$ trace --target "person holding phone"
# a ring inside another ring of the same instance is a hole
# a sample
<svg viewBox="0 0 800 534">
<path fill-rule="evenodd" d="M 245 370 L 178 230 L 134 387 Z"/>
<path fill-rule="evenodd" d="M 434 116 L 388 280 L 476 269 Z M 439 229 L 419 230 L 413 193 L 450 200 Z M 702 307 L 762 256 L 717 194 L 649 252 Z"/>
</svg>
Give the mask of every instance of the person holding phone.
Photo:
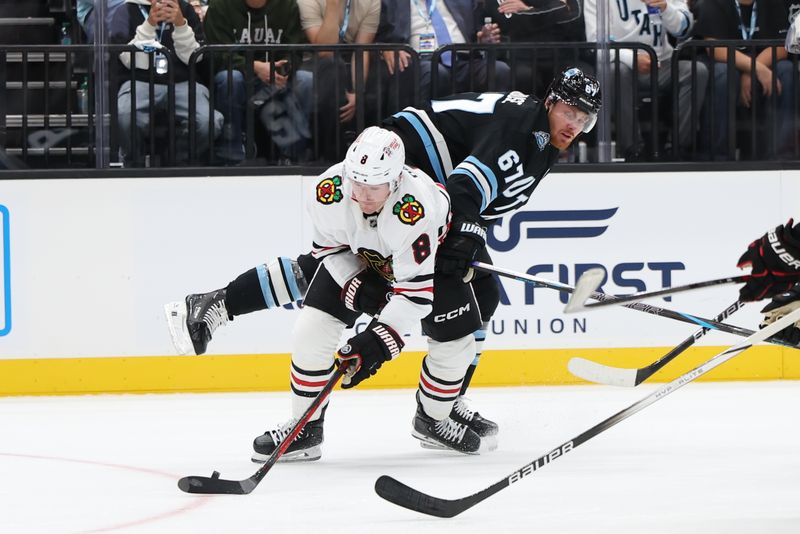
<svg viewBox="0 0 800 534">
<path fill-rule="evenodd" d="M 402 90 L 396 106 L 389 102 L 389 108 L 401 108 L 407 105 L 427 104 L 432 99 L 456 92 L 486 90 L 505 92 L 511 88 L 511 72 L 508 64 L 496 59 L 496 55 L 461 51 L 446 51 L 440 55 L 437 63 L 433 62 L 434 52 L 441 47 L 452 44 L 477 43 L 490 45 L 500 43 L 501 30 L 498 24 L 486 19 L 488 14 L 483 3 L 475 0 L 382 0 L 381 19 L 376 41 L 382 43 L 408 44 L 418 53 L 420 73 L 419 89 L 420 103 L 413 98 L 413 69 L 408 69 L 410 55 L 404 52 L 397 53 L 397 60 L 393 51 L 384 52 L 383 57 L 389 80 L 400 77 Z M 434 78 L 437 82 L 435 95 L 433 84 Z"/>
<path fill-rule="evenodd" d="M 150 123 L 151 107 L 155 108 L 155 120 L 161 120 L 168 111 L 169 84 L 174 83 L 176 131 L 176 159 L 180 162 L 189 160 L 189 114 L 194 113 L 196 155 L 200 159 L 209 148 L 209 136 L 221 130 L 222 116 L 213 112 L 210 105 L 208 88 L 199 82 L 189 87 L 189 60 L 192 54 L 205 40 L 202 24 L 190 5 L 182 0 L 129 0 L 115 12 L 110 29 L 110 44 L 132 44 L 142 52 L 125 51 L 119 54 L 120 68 L 120 79 L 124 80 L 118 92 L 118 129 L 124 166 L 139 166 L 143 164 L 144 149 L 149 146 L 148 140 L 156 125 Z M 189 110 L 189 97 L 191 90 L 195 93 L 195 109 Z M 209 116 L 214 113 L 214 131 L 209 130 Z M 150 96 L 151 74 L 153 79 L 153 101 Z M 132 84 L 135 84 L 135 101 L 132 97 Z"/>
<path fill-rule="evenodd" d="M 247 109 L 247 84 L 251 84 L 253 97 L 251 101 L 259 119 L 277 150 L 277 164 L 293 163 L 303 159 L 311 137 L 309 124 L 312 107 L 313 73 L 299 69 L 302 59 L 300 54 L 272 53 L 260 50 L 247 56 L 242 48 L 214 56 L 215 105 L 225 117 L 223 134 L 215 150 L 218 162 L 225 165 L 234 165 L 242 162 L 246 155 L 244 134 Z M 209 5 L 204 24 L 209 44 L 231 45 L 300 44 L 307 42 L 300 24 L 298 4 L 292 0 L 217 0 Z M 255 147 L 257 152 L 270 152 L 264 147 Z M 253 149 L 253 139 L 246 139 Z M 247 66 L 248 56 L 253 63 Z"/>
</svg>

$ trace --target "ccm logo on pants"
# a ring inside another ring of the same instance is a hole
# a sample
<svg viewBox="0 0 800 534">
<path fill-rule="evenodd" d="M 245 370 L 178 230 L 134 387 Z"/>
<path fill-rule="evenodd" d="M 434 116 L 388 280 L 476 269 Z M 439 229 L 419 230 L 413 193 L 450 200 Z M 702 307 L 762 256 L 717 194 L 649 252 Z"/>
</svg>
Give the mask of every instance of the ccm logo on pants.
<svg viewBox="0 0 800 534">
<path fill-rule="evenodd" d="M 446 313 L 434 316 L 434 322 L 439 323 L 454 319 L 470 311 L 470 303 L 467 303 L 466 305 L 456 309 L 450 311 Z"/>
</svg>

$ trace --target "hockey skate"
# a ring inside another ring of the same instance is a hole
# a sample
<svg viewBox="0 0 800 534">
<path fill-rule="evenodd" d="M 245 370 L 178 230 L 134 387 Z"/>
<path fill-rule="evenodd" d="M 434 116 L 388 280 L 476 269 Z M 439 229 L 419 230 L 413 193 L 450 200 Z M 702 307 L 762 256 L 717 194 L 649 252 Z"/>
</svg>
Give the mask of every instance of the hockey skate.
<svg viewBox="0 0 800 534">
<path fill-rule="evenodd" d="M 311 461 L 318 460 L 321 456 L 321 445 L 323 441 L 323 419 L 307 422 L 300 432 L 278 461 L 288 462 Z M 289 434 L 296 423 L 294 418 L 273 430 L 269 430 L 255 439 L 253 444 L 254 452 L 251 459 L 256 463 L 264 463 Z"/>
<path fill-rule="evenodd" d="M 217 328 L 227 323 L 230 319 L 225 305 L 225 289 L 220 289 L 212 292 L 188 295 L 184 302 L 172 302 L 165 305 L 165 313 L 172 340 L 177 352 L 182 355 L 189 354 L 201 355 L 206 352 L 207 346 Z"/>
<path fill-rule="evenodd" d="M 482 438 L 490 436 L 496 436 L 499 431 L 498 425 L 494 422 L 483 417 L 476 411 L 470 409 L 463 396 L 459 396 L 455 402 L 450 414 L 450 418 L 457 422 L 468 426 L 478 434 Z"/>
<path fill-rule="evenodd" d="M 488 450 L 482 443 L 481 437 L 473 430 L 466 425 L 459 423 L 448 417 L 440 421 L 435 420 L 427 415 L 419 403 L 413 422 L 413 429 L 412 436 L 419 439 L 423 448 L 449 450 L 467 454 L 479 454 Z"/>
</svg>

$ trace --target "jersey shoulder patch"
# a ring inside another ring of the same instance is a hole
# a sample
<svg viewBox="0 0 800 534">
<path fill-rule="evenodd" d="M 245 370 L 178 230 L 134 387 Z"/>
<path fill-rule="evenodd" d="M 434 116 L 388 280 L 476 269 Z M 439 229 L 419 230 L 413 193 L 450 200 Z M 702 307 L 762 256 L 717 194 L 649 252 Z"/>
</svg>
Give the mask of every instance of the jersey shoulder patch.
<svg viewBox="0 0 800 534">
<path fill-rule="evenodd" d="M 411 194 L 404 194 L 399 201 L 396 202 L 392 208 L 393 212 L 403 224 L 412 225 L 416 224 L 418 221 L 425 217 L 425 207 Z"/>
<path fill-rule="evenodd" d="M 339 202 L 343 199 L 342 182 L 342 177 L 338 175 L 323 178 L 316 186 L 316 200 L 323 205 L 328 205 Z"/>
<path fill-rule="evenodd" d="M 549 143 L 550 139 L 550 134 L 546 132 L 542 131 L 537 131 L 533 133 L 538 147 L 540 151 L 545 149 Z"/>
</svg>

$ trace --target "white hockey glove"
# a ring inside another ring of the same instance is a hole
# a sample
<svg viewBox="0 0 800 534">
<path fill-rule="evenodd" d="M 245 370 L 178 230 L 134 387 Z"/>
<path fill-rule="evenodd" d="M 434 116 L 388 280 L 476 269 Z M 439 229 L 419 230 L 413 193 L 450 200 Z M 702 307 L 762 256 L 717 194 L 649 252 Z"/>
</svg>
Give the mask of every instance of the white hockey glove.
<svg viewBox="0 0 800 534">
<path fill-rule="evenodd" d="M 764 316 L 759 326 L 763 328 L 776 321 L 800 307 L 800 284 L 796 284 L 787 292 L 775 296 L 772 301 L 761 310 Z M 794 324 L 777 333 L 774 337 L 790 343 L 796 345 L 800 344 L 800 320 Z"/>
</svg>

